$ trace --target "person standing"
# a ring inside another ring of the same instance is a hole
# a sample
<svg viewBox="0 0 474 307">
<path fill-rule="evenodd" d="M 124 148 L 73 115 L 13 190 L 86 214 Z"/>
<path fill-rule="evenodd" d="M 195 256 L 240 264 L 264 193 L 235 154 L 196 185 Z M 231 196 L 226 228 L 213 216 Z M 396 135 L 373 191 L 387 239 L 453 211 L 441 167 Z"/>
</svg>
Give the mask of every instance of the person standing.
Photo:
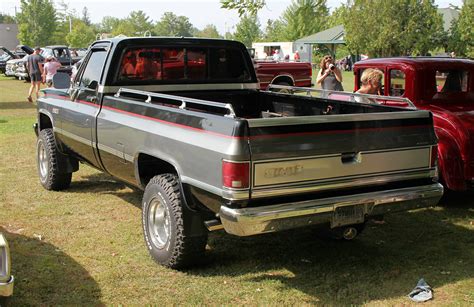
<svg viewBox="0 0 474 307">
<path fill-rule="evenodd" d="M 298 61 L 296 62 L 300 61 L 300 56 L 298 51 L 296 49 L 294 56 L 294 61 Z"/>
<path fill-rule="evenodd" d="M 35 90 L 37 100 L 39 96 L 40 85 L 42 80 L 43 68 L 42 64 L 43 58 L 40 54 L 41 48 L 36 46 L 33 53 L 27 57 L 27 65 L 30 78 L 31 82 L 31 85 L 29 90 L 27 99 L 29 102 L 33 102 L 32 97 L 33 90 Z"/>
<path fill-rule="evenodd" d="M 340 70 L 336 66 L 331 56 L 327 55 L 323 57 L 320 63 L 320 70 L 317 77 L 316 82 L 321 85 L 322 89 L 327 90 L 339 91 L 343 91 L 342 80 L 342 74 Z"/>
<path fill-rule="evenodd" d="M 43 76 L 43 82 L 46 82 L 47 86 L 51 87 L 53 83 L 53 78 L 57 71 L 61 66 L 61 65 L 53 56 L 49 56 L 46 60 L 46 64 L 44 64 L 42 76 Z"/>
</svg>

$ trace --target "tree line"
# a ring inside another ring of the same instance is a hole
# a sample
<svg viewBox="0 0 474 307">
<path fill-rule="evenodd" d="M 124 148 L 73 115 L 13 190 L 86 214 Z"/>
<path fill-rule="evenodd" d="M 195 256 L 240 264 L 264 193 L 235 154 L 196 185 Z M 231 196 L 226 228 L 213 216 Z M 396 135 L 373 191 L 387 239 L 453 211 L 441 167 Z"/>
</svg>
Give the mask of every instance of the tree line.
<svg viewBox="0 0 474 307">
<path fill-rule="evenodd" d="M 279 18 L 267 20 L 263 29 L 257 15 L 258 11 L 265 7 L 265 0 L 221 0 L 221 8 L 238 11 L 240 19 L 233 33 L 219 33 L 215 25 L 210 24 L 201 29 L 195 28 L 187 16 L 179 16 L 171 12 L 164 12 L 159 21 L 154 21 L 142 10 L 133 11 L 125 18 L 105 16 L 100 23 L 92 23 L 86 6 L 79 14 L 62 1 L 55 6 L 52 0 L 21 0 L 21 11 L 15 16 L 0 15 L 0 22 L 15 21 L 19 26 L 19 39 L 21 43 L 31 45 L 65 44 L 74 47 L 86 47 L 103 33 L 108 33 L 113 36 L 121 34 L 128 36 L 188 36 L 218 38 L 224 37 L 241 41 L 248 46 L 257 41 L 292 41 L 319 32 L 337 25 L 344 25 L 346 46 L 342 50 L 355 54 L 364 53 L 372 57 L 406 55 L 425 55 L 437 50 L 454 51 L 457 55 L 474 57 L 474 0 L 464 0 L 462 7 L 454 7 L 459 13 L 459 18 L 454 20 L 447 31 L 444 29 L 442 15 L 438 13 L 434 0 L 348 0 L 330 13 L 326 0 L 293 0 Z"/>
</svg>

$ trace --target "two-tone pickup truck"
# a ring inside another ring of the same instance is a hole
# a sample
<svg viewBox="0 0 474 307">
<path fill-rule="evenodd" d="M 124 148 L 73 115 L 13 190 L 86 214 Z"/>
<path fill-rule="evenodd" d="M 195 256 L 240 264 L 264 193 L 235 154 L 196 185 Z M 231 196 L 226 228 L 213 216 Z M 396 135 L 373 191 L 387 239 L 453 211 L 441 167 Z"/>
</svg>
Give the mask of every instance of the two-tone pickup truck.
<svg viewBox="0 0 474 307">
<path fill-rule="evenodd" d="M 362 71 L 368 68 L 376 68 L 384 71 L 384 85 L 383 94 L 388 96 L 403 97 L 408 98 L 418 109 L 431 111 L 433 115 L 435 131 L 439 141 L 438 149 L 440 178 L 445 187 L 454 191 L 474 190 L 474 61 L 466 59 L 427 57 L 400 57 L 398 58 L 391 58 L 371 59 L 358 62 L 354 65 L 355 83 L 355 90 L 359 90 Z M 382 99 L 384 105 L 399 106 L 408 106 L 397 101 Z"/>
<path fill-rule="evenodd" d="M 130 185 L 143 189 L 142 214 L 143 229 L 146 245 L 151 255 L 158 263 L 173 268 L 180 268 L 191 265 L 200 259 L 204 253 L 209 231 L 220 229 L 237 236 L 247 236 L 313 225 L 329 228 L 348 240 L 354 238 L 370 216 L 436 205 L 444 190 L 436 181 L 436 141 L 431 112 L 348 102 L 268 91 L 260 91 L 252 61 L 243 44 L 234 41 L 187 38 L 151 38 L 117 38 L 93 43 L 71 86 L 65 89 L 52 88 L 44 90 L 44 96 L 38 100 L 37 145 L 37 160 L 40 183 L 48 190 L 65 190 L 71 183 L 71 173 L 78 170 L 80 160 Z M 58 74 L 54 83 L 60 83 Z"/>
</svg>

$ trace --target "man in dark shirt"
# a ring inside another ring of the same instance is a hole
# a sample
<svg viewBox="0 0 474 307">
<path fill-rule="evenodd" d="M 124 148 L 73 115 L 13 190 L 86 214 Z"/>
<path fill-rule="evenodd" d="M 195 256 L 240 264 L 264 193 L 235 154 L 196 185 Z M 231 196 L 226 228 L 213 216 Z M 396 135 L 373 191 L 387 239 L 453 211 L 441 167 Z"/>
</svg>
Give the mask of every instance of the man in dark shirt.
<svg viewBox="0 0 474 307">
<path fill-rule="evenodd" d="M 27 98 L 29 102 L 33 102 L 32 97 L 33 89 L 36 93 L 36 98 L 38 99 L 41 81 L 42 81 L 43 65 L 42 66 L 43 57 L 38 53 L 42 52 L 40 47 L 35 47 L 34 53 L 28 56 L 27 59 L 28 70 L 31 82 L 31 84 Z"/>
</svg>

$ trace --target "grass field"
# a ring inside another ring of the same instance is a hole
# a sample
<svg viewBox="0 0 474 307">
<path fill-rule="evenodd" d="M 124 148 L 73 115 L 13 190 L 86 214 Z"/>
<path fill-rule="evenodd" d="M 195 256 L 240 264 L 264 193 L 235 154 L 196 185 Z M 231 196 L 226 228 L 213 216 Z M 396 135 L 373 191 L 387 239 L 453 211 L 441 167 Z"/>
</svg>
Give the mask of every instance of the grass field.
<svg viewBox="0 0 474 307">
<path fill-rule="evenodd" d="M 151 260 L 145 247 L 141 231 L 141 194 L 84 165 L 74 174 L 71 188 L 63 192 L 50 192 L 43 189 L 38 180 L 35 158 L 35 136 L 31 127 L 35 120 L 35 106 L 25 101 L 28 84 L 16 80 L 0 78 L 0 231 L 5 233 L 11 248 L 14 274 L 16 279 L 14 294 L 10 302 L 14 306 L 37 305 L 142 305 L 146 304 L 167 305 L 173 304 L 202 305 L 412 305 L 407 296 L 422 276 L 434 289 L 434 300 L 422 306 L 474 305 L 474 194 L 456 196 L 442 201 L 442 206 L 387 216 L 385 224 L 371 224 L 354 242 L 337 242 L 318 239 L 311 228 L 246 238 L 235 237 L 221 233 L 211 233 L 207 253 L 207 264 L 185 272 L 178 272 L 160 267 Z"/>
</svg>

